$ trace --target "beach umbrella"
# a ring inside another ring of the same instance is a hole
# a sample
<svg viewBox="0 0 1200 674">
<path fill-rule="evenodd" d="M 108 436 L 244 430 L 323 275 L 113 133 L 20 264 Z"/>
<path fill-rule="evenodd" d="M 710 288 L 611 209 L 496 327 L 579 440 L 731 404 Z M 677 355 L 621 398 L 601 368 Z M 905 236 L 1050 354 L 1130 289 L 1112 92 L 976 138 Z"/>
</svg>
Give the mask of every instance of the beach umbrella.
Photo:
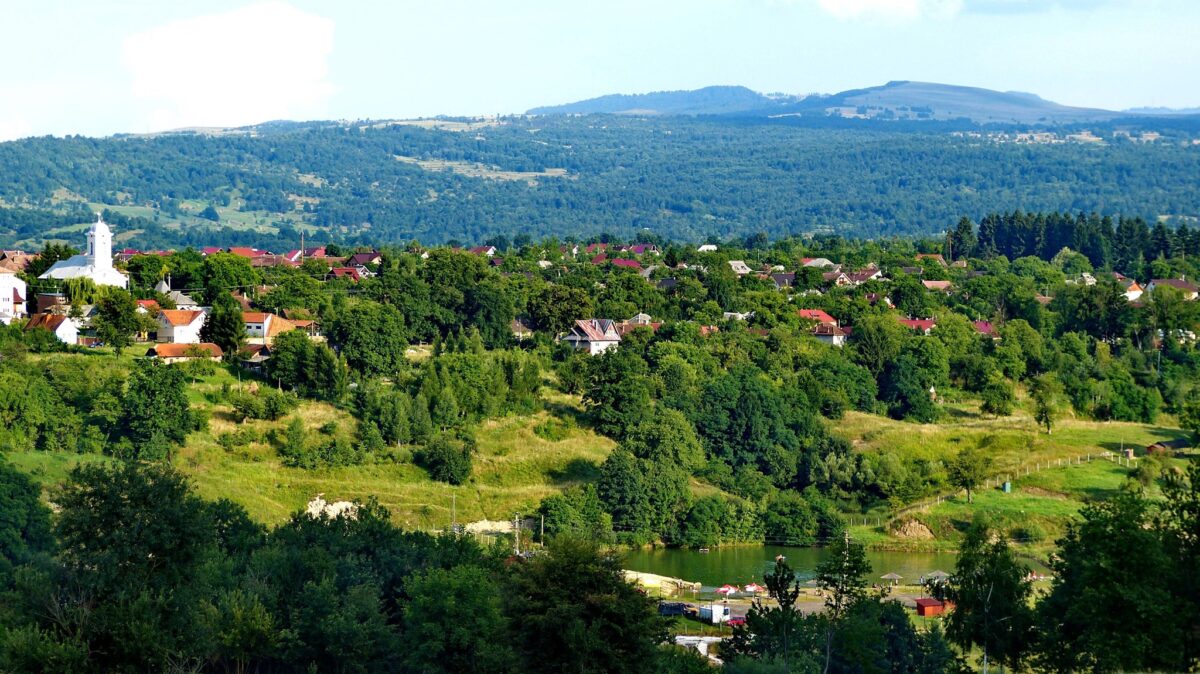
<svg viewBox="0 0 1200 674">
<path fill-rule="evenodd" d="M 758 593 L 766 591 L 765 587 L 758 585 L 754 583 L 746 584 L 743 589 L 745 592 Z"/>
<path fill-rule="evenodd" d="M 940 583 L 945 581 L 951 577 L 950 574 L 940 570 L 936 570 L 924 576 L 926 581 L 932 581 Z"/>
<path fill-rule="evenodd" d="M 738 587 L 727 584 L 715 590 L 716 593 L 721 594 L 728 595 L 739 591 Z"/>
<path fill-rule="evenodd" d="M 898 584 L 898 581 L 902 579 L 903 577 L 896 573 L 892 572 L 881 576 L 881 579 L 891 581 L 893 585 Z"/>
</svg>

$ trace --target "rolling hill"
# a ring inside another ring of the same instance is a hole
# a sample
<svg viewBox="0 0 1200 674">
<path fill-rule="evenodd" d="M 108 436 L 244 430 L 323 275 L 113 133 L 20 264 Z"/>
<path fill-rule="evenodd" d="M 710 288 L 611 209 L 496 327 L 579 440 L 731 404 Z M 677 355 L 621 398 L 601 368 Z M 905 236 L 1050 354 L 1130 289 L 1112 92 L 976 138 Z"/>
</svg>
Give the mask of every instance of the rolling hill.
<svg viewBox="0 0 1200 674">
<path fill-rule="evenodd" d="M 1105 110 L 1067 106 L 1024 92 L 1001 92 L 982 88 L 913 81 L 893 81 L 879 86 L 850 90 L 830 95 L 794 96 L 764 95 L 741 86 L 717 86 L 688 91 L 659 92 L 635 95 L 614 94 L 563 105 L 534 108 L 527 112 L 533 115 L 578 114 L 728 115 L 758 116 L 817 115 L 880 120 L 952 120 L 967 119 L 975 123 L 1060 124 L 1109 121 L 1128 114 Z"/>
</svg>

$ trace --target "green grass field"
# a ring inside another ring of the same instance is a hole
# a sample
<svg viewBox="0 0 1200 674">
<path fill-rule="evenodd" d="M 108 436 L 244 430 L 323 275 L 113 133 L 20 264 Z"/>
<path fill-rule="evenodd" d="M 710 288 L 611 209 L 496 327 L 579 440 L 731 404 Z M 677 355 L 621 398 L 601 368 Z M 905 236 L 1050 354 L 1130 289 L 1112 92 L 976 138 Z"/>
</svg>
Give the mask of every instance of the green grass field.
<svg viewBox="0 0 1200 674">
<path fill-rule="evenodd" d="M 996 528 L 1009 534 L 1027 554 L 1041 559 L 1087 502 L 1112 497 L 1129 479 L 1132 468 L 1099 457 L 1102 452 L 1120 453 L 1123 448 L 1133 447 L 1140 457 L 1145 446 L 1156 441 L 1181 437 L 1186 433 L 1172 426 L 1174 420 L 1164 416 L 1154 425 L 1119 422 L 1100 422 L 1066 416 L 1058 421 L 1049 435 L 1039 430 L 1025 410 L 1018 410 L 1011 418 L 986 418 L 970 405 L 949 405 L 947 417 L 937 424 L 911 424 L 853 412 L 835 426 L 835 432 L 850 440 L 857 451 L 892 452 L 903 458 L 946 462 L 966 448 L 983 447 L 992 462 L 991 478 L 1012 477 L 1013 492 L 1004 494 L 998 487 L 979 488 L 970 505 L 961 494 L 931 506 L 904 512 L 890 525 L 877 526 L 873 520 L 888 521 L 888 512 L 868 514 L 871 523 L 851 526 L 854 537 L 874 547 L 919 550 L 953 550 L 977 514 L 983 516 Z M 911 520 L 926 528 L 932 540 L 896 529 Z M 1094 460 L 1075 463 L 1068 461 L 1091 454 Z M 1173 465 L 1182 465 L 1185 459 L 1175 459 Z"/>
</svg>

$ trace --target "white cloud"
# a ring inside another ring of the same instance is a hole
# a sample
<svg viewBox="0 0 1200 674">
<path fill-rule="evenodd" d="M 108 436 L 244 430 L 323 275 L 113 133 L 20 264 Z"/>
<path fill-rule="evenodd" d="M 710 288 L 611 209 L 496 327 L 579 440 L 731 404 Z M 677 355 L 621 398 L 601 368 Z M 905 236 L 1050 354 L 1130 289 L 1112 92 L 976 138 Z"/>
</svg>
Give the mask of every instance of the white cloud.
<svg viewBox="0 0 1200 674">
<path fill-rule="evenodd" d="M 892 19 L 911 20 L 926 16 L 943 18 L 955 15 L 962 9 L 963 0 L 818 0 L 818 4 L 826 12 L 839 19 L 881 18 Z"/>
<path fill-rule="evenodd" d="M 132 78 L 132 95 L 150 103 L 146 121 L 150 129 L 160 130 L 185 126 L 236 126 L 278 119 L 319 115 L 326 100 L 333 93 L 328 62 L 333 46 L 334 23 L 329 19 L 294 8 L 284 2 L 269 1 L 221 13 L 190 18 L 155 27 L 127 38 L 123 46 L 123 60 Z"/>
</svg>

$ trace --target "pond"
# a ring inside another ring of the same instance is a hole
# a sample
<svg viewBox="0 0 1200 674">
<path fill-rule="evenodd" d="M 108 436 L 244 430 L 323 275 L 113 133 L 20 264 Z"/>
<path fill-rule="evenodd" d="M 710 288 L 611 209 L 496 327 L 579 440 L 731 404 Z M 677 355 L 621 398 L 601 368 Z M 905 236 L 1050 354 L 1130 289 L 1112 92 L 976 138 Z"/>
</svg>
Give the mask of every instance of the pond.
<svg viewBox="0 0 1200 674">
<path fill-rule="evenodd" d="M 751 582 L 762 584 L 764 574 L 773 569 L 776 555 L 784 555 L 800 580 L 812 580 L 817 564 L 827 556 L 827 549 L 769 546 L 735 546 L 715 548 L 706 553 L 688 549 L 662 548 L 632 550 L 626 553 L 624 568 L 635 571 L 650 573 L 703 584 L 705 591 L 726 584 L 741 586 Z M 867 551 L 867 557 L 873 569 L 867 581 L 884 583 L 878 577 L 890 573 L 896 573 L 904 577 L 904 583 L 916 583 L 921 576 L 936 570 L 953 573 L 957 555 L 950 553 Z"/>
</svg>

